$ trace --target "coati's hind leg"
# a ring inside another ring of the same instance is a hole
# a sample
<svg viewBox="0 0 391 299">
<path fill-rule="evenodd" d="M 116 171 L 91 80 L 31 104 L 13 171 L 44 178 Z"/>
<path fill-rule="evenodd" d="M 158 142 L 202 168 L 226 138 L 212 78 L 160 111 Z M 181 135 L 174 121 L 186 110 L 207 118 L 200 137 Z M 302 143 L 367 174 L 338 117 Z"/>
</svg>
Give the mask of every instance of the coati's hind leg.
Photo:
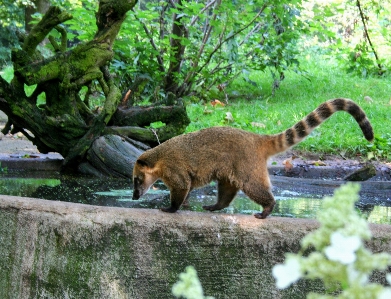
<svg viewBox="0 0 391 299">
<path fill-rule="evenodd" d="M 182 206 L 187 207 L 191 206 L 190 205 L 189 202 L 190 192 L 193 190 L 190 190 L 187 195 L 185 199 L 182 204 Z"/>
<path fill-rule="evenodd" d="M 263 184 L 255 185 L 256 184 L 252 182 L 250 186 L 246 186 L 243 190 L 246 195 L 255 202 L 259 204 L 263 207 L 263 212 L 254 214 L 255 217 L 260 219 L 264 219 L 265 218 L 272 213 L 274 207 L 276 202 L 275 201 L 274 197 L 270 190 L 270 187 L 266 186 L 261 185 Z"/>
<path fill-rule="evenodd" d="M 165 207 L 161 208 L 161 211 L 172 213 L 176 212 L 187 197 L 190 190 L 188 189 L 172 189 L 170 192 L 171 207 Z"/>
<path fill-rule="evenodd" d="M 228 207 L 236 195 L 239 189 L 227 181 L 218 181 L 218 188 L 217 203 L 213 205 L 205 206 L 203 206 L 203 209 L 211 211 L 220 210 L 226 207 Z"/>
</svg>

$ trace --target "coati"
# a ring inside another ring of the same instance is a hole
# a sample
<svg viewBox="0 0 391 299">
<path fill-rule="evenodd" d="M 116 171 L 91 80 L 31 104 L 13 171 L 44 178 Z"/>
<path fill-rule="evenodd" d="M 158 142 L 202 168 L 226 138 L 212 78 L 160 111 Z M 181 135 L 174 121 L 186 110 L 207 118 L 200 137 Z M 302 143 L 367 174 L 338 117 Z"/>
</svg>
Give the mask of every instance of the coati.
<svg viewBox="0 0 391 299">
<path fill-rule="evenodd" d="M 267 160 L 271 156 L 284 151 L 301 141 L 315 128 L 337 111 L 343 110 L 352 115 L 359 125 L 366 139 L 371 142 L 374 137 L 372 127 L 363 110 L 350 99 L 337 98 L 325 102 L 292 127 L 281 133 L 273 135 L 261 135 L 229 127 L 213 127 L 175 137 L 145 152 L 137 159 L 133 171 L 133 178 L 134 186 L 133 199 L 138 199 L 145 194 L 156 180 L 161 179 L 170 191 L 171 205 L 160 210 L 172 213 L 177 211 L 192 189 L 205 185 L 213 180 L 217 181 L 218 187 L 217 204 L 202 207 L 206 210 L 213 211 L 223 209 L 229 205 L 239 190 L 243 191 L 248 197 L 263 207 L 263 212 L 254 214 L 256 218 L 265 219 L 272 211 L 275 204 L 274 198 L 271 192 L 271 185 L 267 168 Z"/>
</svg>

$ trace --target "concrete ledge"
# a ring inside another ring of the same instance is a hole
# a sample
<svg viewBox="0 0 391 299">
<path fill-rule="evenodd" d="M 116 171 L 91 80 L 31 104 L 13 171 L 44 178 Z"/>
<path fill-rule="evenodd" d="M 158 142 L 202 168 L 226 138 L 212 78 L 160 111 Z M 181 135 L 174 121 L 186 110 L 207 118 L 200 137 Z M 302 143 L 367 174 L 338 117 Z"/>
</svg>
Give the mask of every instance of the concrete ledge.
<svg viewBox="0 0 391 299">
<path fill-rule="evenodd" d="M 307 291 L 318 291 L 322 289 L 321 283 L 302 281 L 285 291 L 277 291 L 271 272 L 273 265 L 283 261 L 284 252 L 297 252 L 303 236 L 318 227 L 317 221 L 272 217 L 263 221 L 244 215 L 229 215 L 181 211 L 175 214 L 168 214 L 155 210 L 112 208 L 0 195 L 0 298 L 172 298 L 171 288 L 187 265 L 193 265 L 197 270 L 206 294 L 220 298 L 304 298 Z M 370 225 L 374 236 L 368 247 L 374 252 L 391 251 L 391 225 Z M 373 278 L 384 283 L 384 275 L 380 274 Z"/>
</svg>

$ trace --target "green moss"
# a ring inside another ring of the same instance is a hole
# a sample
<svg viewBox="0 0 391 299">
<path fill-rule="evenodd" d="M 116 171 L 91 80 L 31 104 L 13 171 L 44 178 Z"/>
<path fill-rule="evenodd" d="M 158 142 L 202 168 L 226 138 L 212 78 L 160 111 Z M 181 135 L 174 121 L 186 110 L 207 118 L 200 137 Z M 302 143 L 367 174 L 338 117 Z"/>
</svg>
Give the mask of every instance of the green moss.
<svg viewBox="0 0 391 299">
<path fill-rule="evenodd" d="M 163 231 L 158 230 L 154 231 L 148 235 L 149 241 L 154 244 L 162 244 L 153 248 L 153 266 L 160 268 L 154 272 L 162 275 L 161 279 L 171 286 L 178 280 L 178 275 L 189 265 L 195 266 L 200 280 L 204 288 L 205 294 L 216 296 L 217 299 L 221 296 L 223 288 L 225 294 L 230 293 L 229 289 L 232 289 L 232 294 L 238 295 L 238 298 L 257 298 L 258 294 L 249 294 L 244 285 L 237 289 L 238 285 L 230 282 L 237 276 L 240 277 L 243 272 L 246 276 L 255 277 L 251 281 L 261 289 L 264 283 L 275 283 L 271 281 L 267 282 L 257 279 L 257 277 L 268 277 L 272 266 L 266 253 L 263 248 L 255 247 L 244 247 L 243 243 L 240 239 L 246 234 L 239 227 L 227 222 L 218 230 L 207 233 L 198 231 L 187 231 L 185 236 L 180 233 L 176 234 L 176 230 L 170 231 Z M 253 264 L 258 263 L 263 261 L 259 268 Z M 163 294 L 168 294 L 166 289 Z M 254 269 L 253 273 L 248 271 Z M 228 237 L 231 241 L 226 241 Z M 238 256 L 238 252 L 243 253 Z M 268 298 L 267 293 L 264 298 Z"/>
<path fill-rule="evenodd" d="M 14 265 L 16 256 L 12 250 L 15 246 L 16 232 L 17 214 L 10 212 L 4 212 L 0 214 L 0 267 L 0 276 L 2 277 L 0 280 L 0 298 L 7 298 L 12 291 L 12 285 L 17 282 L 14 282 L 11 273 L 12 275 L 12 265 Z"/>
<path fill-rule="evenodd" d="M 30 294 L 31 298 L 39 297 L 43 290 L 51 298 L 64 298 L 65 293 L 71 298 L 92 298 L 101 292 L 100 287 L 101 280 L 106 280 L 111 281 L 120 280 L 123 287 L 129 287 L 134 273 L 131 273 L 135 268 L 133 259 L 134 253 L 131 248 L 131 240 L 122 225 L 112 226 L 109 230 L 97 233 L 95 230 L 101 229 L 88 226 L 81 228 L 76 232 L 77 238 L 73 238 L 68 241 L 59 231 L 52 233 L 52 239 L 46 242 L 51 242 L 56 251 L 49 253 L 47 249 L 41 251 L 42 248 L 36 248 L 33 273 L 30 277 L 30 284 L 32 287 Z M 47 254 L 44 258 L 45 264 L 40 264 L 43 258 L 40 254 Z M 96 239 L 97 234 L 100 238 Z"/>
</svg>

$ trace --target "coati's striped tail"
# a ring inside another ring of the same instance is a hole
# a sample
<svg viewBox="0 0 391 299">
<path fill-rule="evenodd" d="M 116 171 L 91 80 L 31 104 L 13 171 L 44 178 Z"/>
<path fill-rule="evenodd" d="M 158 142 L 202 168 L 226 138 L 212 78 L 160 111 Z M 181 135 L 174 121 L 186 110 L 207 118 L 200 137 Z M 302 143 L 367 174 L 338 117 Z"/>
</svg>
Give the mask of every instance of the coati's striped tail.
<svg viewBox="0 0 391 299">
<path fill-rule="evenodd" d="M 352 100 L 341 98 L 337 98 L 324 102 L 317 108 L 303 119 L 290 128 L 280 134 L 274 135 L 275 139 L 274 138 L 276 153 L 285 151 L 290 147 L 296 144 L 302 140 L 312 132 L 312 130 L 318 126 L 327 119 L 334 113 L 338 111 L 345 111 L 352 115 L 359 125 L 365 137 L 368 141 L 372 141 L 374 137 L 373 130 L 371 125 L 363 110 L 354 102 Z"/>
</svg>

